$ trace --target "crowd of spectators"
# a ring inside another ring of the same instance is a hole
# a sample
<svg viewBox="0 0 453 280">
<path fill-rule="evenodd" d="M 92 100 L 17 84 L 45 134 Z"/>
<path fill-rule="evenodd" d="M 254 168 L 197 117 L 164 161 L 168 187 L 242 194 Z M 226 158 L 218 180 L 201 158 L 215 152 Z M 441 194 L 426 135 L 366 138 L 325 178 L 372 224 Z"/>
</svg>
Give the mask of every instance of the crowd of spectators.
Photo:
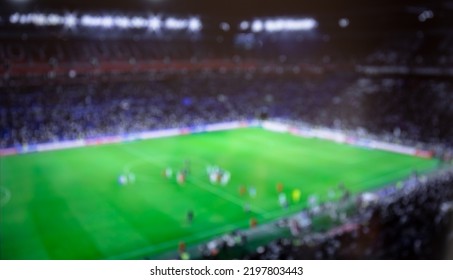
<svg viewBox="0 0 453 280">
<path fill-rule="evenodd" d="M 420 31 L 416 32 L 415 31 L 388 35 L 391 37 L 379 43 L 365 58 L 363 63 L 370 65 L 387 65 L 400 66 L 404 65 L 415 66 L 426 66 L 449 67 L 453 66 L 453 53 L 451 48 L 453 41 L 452 34 L 423 32 Z"/>
<path fill-rule="evenodd" d="M 168 127 L 190 126 L 213 122 L 264 117 L 304 121 L 311 124 L 348 130 L 361 129 L 375 134 L 432 143 L 441 143 L 451 146 L 453 137 L 451 122 L 453 118 L 453 85 L 449 76 L 402 73 L 366 73 L 355 70 L 354 66 L 367 65 L 395 67 L 435 66 L 441 68 L 452 64 L 452 34 L 436 31 L 428 32 L 406 31 L 373 38 L 373 46 L 359 47 L 359 35 L 330 39 L 328 35 L 312 36 L 308 40 L 290 36 L 237 34 L 227 42 L 213 38 L 191 40 L 188 36 L 154 40 L 115 38 L 97 40 L 84 38 L 50 39 L 46 37 L 10 39 L 0 43 L 0 56 L 3 61 L 0 102 L 0 147 L 121 134 Z M 190 64 L 219 58 L 236 66 L 229 69 L 216 64 L 209 69 L 190 69 Z M 169 65 L 182 60 L 190 62 L 168 71 L 148 64 L 139 68 L 139 63 L 160 62 Z M 250 37 L 253 42 L 250 47 L 237 43 L 239 36 Z M 355 40 L 356 46 L 349 50 L 347 40 Z M 26 71 L 33 68 L 33 76 L 28 76 Z M 150 75 L 149 67 L 156 67 Z M 111 63 L 120 63 L 116 69 Z"/>
<path fill-rule="evenodd" d="M 215 42 L 203 42 L 178 39 L 173 41 L 109 39 L 99 40 L 74 39 L 68 40 L 41 38 L 43 39 L 14 39 L 6 40 L 0 43 L 0 57 L 5 65 L 26 65 L 31 66 L 41 64 L 49 64 L 56 67 L 63 65 L 69 64 L 75 67 L 79 64 L 89 63 L 94 64 L 101 64 L 107 62 L 131 62 L 162 61 L 171 62 L 171 60 L 206 58 L 214 56 L 220 57 L 222 50 Z"/>
<path fill-rule="evenodd" d="M 343 64 L 382 66 L 435 67 L 448 68 L 453 66 L 453 55 L 452 50 L 453 38 L 451 33 L 437 30 L 423 31 L 413 31 L 397 32 L 363 38 L 363 35 L 351 33 L 347 36 L 328 34 L 307 34 L 303 35 L 279 34 L 265 34 L 242 33 L 226 35 L 184 36 L 173 36 L 162 38 L 144 38 L 124 35 L 118 38 L 86 38 L 68 34 L 57 37 L 51 37 L 44 34 L 31 36 L 25 33 L 20 36 L 9 36 L 0 42 L 0 74 L 12 75 L 14 66 L 28 67 L 39 66 L 50 66 L 54 69 L 71 67 L 77 71 L 77 68 L 86 68 L 86 64 L 96 67 L 111 63 L 129 63 L 132 70 L 136 63 L 158 62 L 169 63 L 181 60 L 196 61 L 214 59 L 242 60 L 269 61 L 285 64 L 293 64 L 308 63 L 318 65 Z"/>
<path fill-rule="evenodd" d="M 279 118 L 304 121 L 313 125 L 325 126 L 340 129 L 362 129 L 375 134 L 389 134 L 398 138 L 411 139 L 423 142 L 453 144 L 453 129 L 451 125 L 453 118 L 453 84 L 448 79 L 411 77 L 365 77 L 357 74 L 328 71 L 318 74 L 276 72 L 268 73 L 249 71 L 220 73 L 211 71 L 156 76 L 128 81 L 118 80 L 113 76 L 104 82 L 94 78 L 78 83 L 19 87 L 15 86 L 5 87 L 0 97 L 1 147 L 48 142 L 124 134 L 156 129 L 201 125 L 215 122 L 264 118 Z"/>
</svg>

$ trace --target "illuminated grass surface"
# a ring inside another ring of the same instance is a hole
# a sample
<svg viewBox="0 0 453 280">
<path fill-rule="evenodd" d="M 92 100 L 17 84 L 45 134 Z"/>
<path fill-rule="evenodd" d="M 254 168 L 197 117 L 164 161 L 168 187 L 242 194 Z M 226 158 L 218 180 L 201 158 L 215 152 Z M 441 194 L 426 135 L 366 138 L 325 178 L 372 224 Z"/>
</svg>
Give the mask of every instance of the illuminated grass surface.
<svg viewBox="0 0 453 280">
<path fill-rule="evenodd" d="M 326 200 L 329 189 L 338 190 L 337 186 L 341 182 L 354 193 L 374 189 L 408 176 L 415 170 L 423 172 L 435 169 L 437 161 L 380 151 L 364 149 L 317 139 L 305 139 L 286 134 L 275 133 L 256 128 L 199 134 L 117 144 L 13 156 L 0 158 L 0 187 L 11 195 L 1 208 L 0 233 L 0 258 L 6 259 L 132 259 L 150 256 L 176 249 L 179 242 L 184 241 L 188 244 L 198 243 L 234 229 L 248 227 L 250 218 L 255 217 L 260 224 L 305 208 L 308 195 L 317 194 L 321 200 Z M 231 172 L 231 180 L 227 186 L 211 185 L 205 169 L 208 164 L 217 165 Z M 190 161 L 191 172 L 183 186 L 178 185 L 175 178 L 168 179 L 161 176 L 165 167 L 176 169 L 183 168 L 185 159 Z M 282 209 L 278 203 L 276 185 L 281 182 L 289 199 L 294 188 L 300 188 L 302 195 L 299 203 L 291 202 L 289 209 Z M 127 186 L 118 186 L 118 176 L 127 168 L 136 175 L 136 182 Z M 253 198 L 248 195 L 240 196 L 239 189 L 240 184 L 256 186 L 257 195 Z M 191 225 L 186 220 L 187 210 L 193 210 L 195 217 Z M 243 206 L 250 203 L 251 213 L 246 213 Z"/>
</svg>

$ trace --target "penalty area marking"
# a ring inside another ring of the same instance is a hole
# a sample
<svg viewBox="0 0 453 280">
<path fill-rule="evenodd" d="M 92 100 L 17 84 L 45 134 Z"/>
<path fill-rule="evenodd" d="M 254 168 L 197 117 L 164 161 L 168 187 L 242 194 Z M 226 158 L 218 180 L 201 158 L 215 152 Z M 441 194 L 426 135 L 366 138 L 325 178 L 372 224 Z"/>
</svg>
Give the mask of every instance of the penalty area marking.
<svg viewBox="0 0 453 280">
<path fill-rule="evenodd" d="M 0 206 L 2 207 L 6 205 L 11 199 L 12 195 L 11 196 L 11 191 L 5 187 L 1 186 L 0 187 Z"/>
</svg>

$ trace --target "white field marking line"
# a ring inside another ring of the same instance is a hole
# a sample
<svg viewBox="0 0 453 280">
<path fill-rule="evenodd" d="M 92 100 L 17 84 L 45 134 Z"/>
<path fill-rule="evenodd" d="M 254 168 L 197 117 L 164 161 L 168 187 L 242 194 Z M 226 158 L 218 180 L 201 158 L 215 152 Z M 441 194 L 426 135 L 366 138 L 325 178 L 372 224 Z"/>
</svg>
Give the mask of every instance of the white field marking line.
<svg viewBox="0 0 453 280">
<path fill-rule="evenodd" d="M 186 238 L 181 237 L 154 245 L 147 246 L 136 250 L 125 253 L 119 255 L 108 257 L 108 259 L 113 259 L 117 260 L 126 259 L 142 256 L 150 255 L 155 253 L 159 250 L 167 249 L 167 250 L 173 246 L 176 246 L 174 251 L 178 251 L 176 247 L 179 241 L 183 240 L 187 243 L 195 242 L 199 242 L 209 237 L 213 237 L 223 233 L 236 229 L 240 226 L 234 224 L 230 224 L 223 227 L 214 229 L 208 231 L 204 231 L 190 235 L 190 237 Z"/>
<path fill-rule="evenodd" d="M 357 187 L 362 186 L 362 187 L 366 184 L 372 183 L 380 180 L 380 176 L 374 176 L 367 179 L 363 180 L 362 181 L 353 183 L 349 185 L 345 186 L 347 189 L 348 186 L 353 187 Z M 387 172 L 383 175 L 389 175 L 389 176 L 403 171 L 405 172 L 412 171 L 414 167 L 406 167 L 408 168 L 400 169 L 396 169 L 389 172 Z M 382 187 L 384 187 L 395 183 L 399 181 L 403 181 L 407 179 L 410 175 L 408 176 L 404 176 L 395 180 L 382 184 Z M 381 186 L 377 186 L 373 184 L 373 186 L 371 186 L 371 189 L 375 189 Z"/>
<path fill-rule="evenodd" d="M 129 173 L 132 168 L 133 167 L 137 166 L 138 164 L 139 166 L 142 161 L 143 163 L 143 160 L 136 160 L 132 161 L 126 164 L 123 168 L 124 172 Z"/>
<path fill-rule="evenodd" d="M 262 215 L 264 218 L 272 220 L 272 219 L 279 218 L 288 217 L 294 214 L 295 214 L 299 211 L 303 211 L 306 207 L 302 207 L 302 205 L 300 205 L 294 204 L 296 205 L 291 205 L 286 208 L 277 209 L 269 212 L 267 212 Z"/>
<path fill-rule="evenodd" d="M 240 200 L 236 198 L 232 195 L 228 193 L 220 191 L 217 186 L 212 186 L 208 185 L 203 182 L 198 180 L 198 179 L 195 180 L 194 181 L 192 177 L 191 180 L 196 182 L 196 184 L 195 185 L 220 197 L 233 203 L 238 205 L 242 208 L 246 204 Z M 267 212 L 263 209 L 262 209 L 255 207 L 250 206 L 250 209 L 254 212 L 258 214 L 262 215 Z"/>
<path fill-rule="evenodd" d="M 2 207 L 6 205 L 11 199 L 12 195 L 10 190 L 5 187 L 1 186 L 0 187 L 0 206 Z"/>
</svg>

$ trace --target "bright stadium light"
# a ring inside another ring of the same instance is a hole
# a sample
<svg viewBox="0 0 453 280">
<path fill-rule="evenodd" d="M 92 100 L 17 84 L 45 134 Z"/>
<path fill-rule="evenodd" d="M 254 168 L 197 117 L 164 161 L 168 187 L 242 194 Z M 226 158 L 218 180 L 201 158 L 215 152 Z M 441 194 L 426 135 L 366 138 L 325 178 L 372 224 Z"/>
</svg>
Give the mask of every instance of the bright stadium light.
<svg viewBox="0 0 453 280">
<path fill-rule="evenodd" d="M 171 17 L 169 18 L 167 18 L 165 22 L 165 27 L 169 29 L 178 30 L 184 29 L 187 28 L 188 24 L 186 20 L 182 19 L 179 19 Z"/>
<path fill-rule="evenodd" d="M 318 24 L 316 20 L 311 18 L 303 20 L 302 20 L 299 25 L 299 28 L 303 30 L 310 30 L 316 28 Z"/>
<path fill-rule="evenodd" d="M 11 24 L 15 24 L 19 23 L 20 17 L 21 16 L 17 13 L 10 15 L 9 20 L 9 21 Z"/>
<path fill-rule="evenodd" d="M 261 32 L 263 29 L 263 22 L 260 20 L 254 20 L 252 24 L 252 27 L 251 28 L 253 32 Z"/>
<path fill-rule="evenodd" d="M 26 16 L 24 16 L 24 24 L 30 24 L 30 23 L 34 24 L 38 26 L 42 26 L 46 25 L 47 21 L 47 19 L 45 15 L 43 14 L 30 14 Z"/>
<path fill-rule="evenodd" d="M 29 17 L 26 15 L 21 15 L 19 18 L 19 23 L 22 24 L 27 24 L 29 23 L 28 20 Z"/>
<path fill-rule="evenodd" d="M 339 26 L 343 28 L 347 28 L 345 27 L 349 26 L 349 19 L 347 18 L 341 18 L 338 22 Z"/>
<path fill-rule="evenodd" d="M 202 27 L 201 21 L 197 18 L 192 18 L 189 20 L 188 27 L 189 31 L 199 31 Z"/>
<path fill-rule="evenodd" d="M 131 26 L 131 22 L 129 18 L 124 16 L 118 16 L 113 19 L 114 25 L 117 27 L 125 29 L 129 28 Z"/>
<path fill-rule="evenodd" d="M 155 16 L 152 16 L 148 18 L 148 28 L 155 31 L 160 29 L 162 24 L 160 18 Z"/>
<path fill-rule="evenodd" d="M 230 30 L 230 26 L 227 22 L 223 22 L 221 24 L 220 22 L 220 27 L 224 32 L 225 30 L 225 32 Z"/>
<path fill-rule="evenodd" d="M 265 24 L 264 25 L 264 29 L 268 32 L 287 31 L 291 31 L 310 30 L 316 27 L 317 23 L 314 19 L 308 18 L 304 19 L 284 19 L 270 20 L 266 20 Z"/>
<path fill-rule="evenodd" d="M 133 17 L 131 21 L 131 26 L 135 28 L 143 28 L 147 27 L 148 22 L 147 21 L 145 18 L 139 17 Z"/>
<path fill-rule="evenodd" d="M 271 32 L 284 30 L 285 26 L 284 27 L 284 22 L 280 20 L 266 20 L 264 24 L 264 28 L 267 32 Z"/>
<path fill-rule="evenodd" d="M 65 27 L 72 28 L 77 25 L 77 17 L 75 15 L 71 14 L 67 14 L 64 16 L 63 23 L 63 24 Z"/>
<path fill-rule="evenodd" d="M 268 19 L 264 21 L 259 19 L 254 20 L 251 25 L 252 32 L 259 32 L 263 31 L 270 32 L 293 31 L 311 30 L 317 26 L 316 20 L 309 18 L 294 19 L 280 18 L 275 19 Z M 245 30 L 249 27 L 248 22 L 244 21 L 240 25 L 241 30 Z"/>
<path fill-rule="evenodd" d="M 101 26 L 102 24 L 102 20 L 100 17 L 88 15 L 83 15 L 80 21 L 80 24 L 83 26 L 90 27 L 94 27 Z"/>
<path fill-rule="evenodd" d="M 159 16 L 151 16 L 147 17 L 137 16 L 130 17 L 122 15 L 113 16 L 111 15 L 92 15 L 86 14 L 79 16 L 69 13 L 62 15 L 56 14 L 30 13 L 26 14 L 14 13 L 9 16 L 9 22 L 12 24 L 21 24 L 23 25 L 30 24 L 38 26 L 61 26 L 71 28 L 79 25 L 85 27 L 115 28 L 126 29 L 136 29 L 147 28 L 155 31 L 164 28 L 170 30 L 186 30 L 196 32 L 202 29 L 202 23 L 200 19 L 196 17 L 182 18 L 169 17 L 164 22 Z"/>
<path fill-rule="evenodd" d="M 242 21 L 240 24 L 240 28 L 241 30 L 245 30 L 249 28 L 250 24 L 248 21 Z"/>
<path fill-rule="evenodd" d="M 62 25 L 64 21 L 64 18 L 62 16 L 55 14 L 49 14 L 48 16 L 47 14 L 46 23 L 48 25 L 54 25 L 52 26 L 58 25 Z"/>
<path fill-rule="evenodd" d="M 102 16 L 104 17 L 100 17 L 100 19 L 99 26 L 105 28 L 109 28 L 113 27 L 114 23 L 113 17 L 109 16 Z"/>
</svg>

